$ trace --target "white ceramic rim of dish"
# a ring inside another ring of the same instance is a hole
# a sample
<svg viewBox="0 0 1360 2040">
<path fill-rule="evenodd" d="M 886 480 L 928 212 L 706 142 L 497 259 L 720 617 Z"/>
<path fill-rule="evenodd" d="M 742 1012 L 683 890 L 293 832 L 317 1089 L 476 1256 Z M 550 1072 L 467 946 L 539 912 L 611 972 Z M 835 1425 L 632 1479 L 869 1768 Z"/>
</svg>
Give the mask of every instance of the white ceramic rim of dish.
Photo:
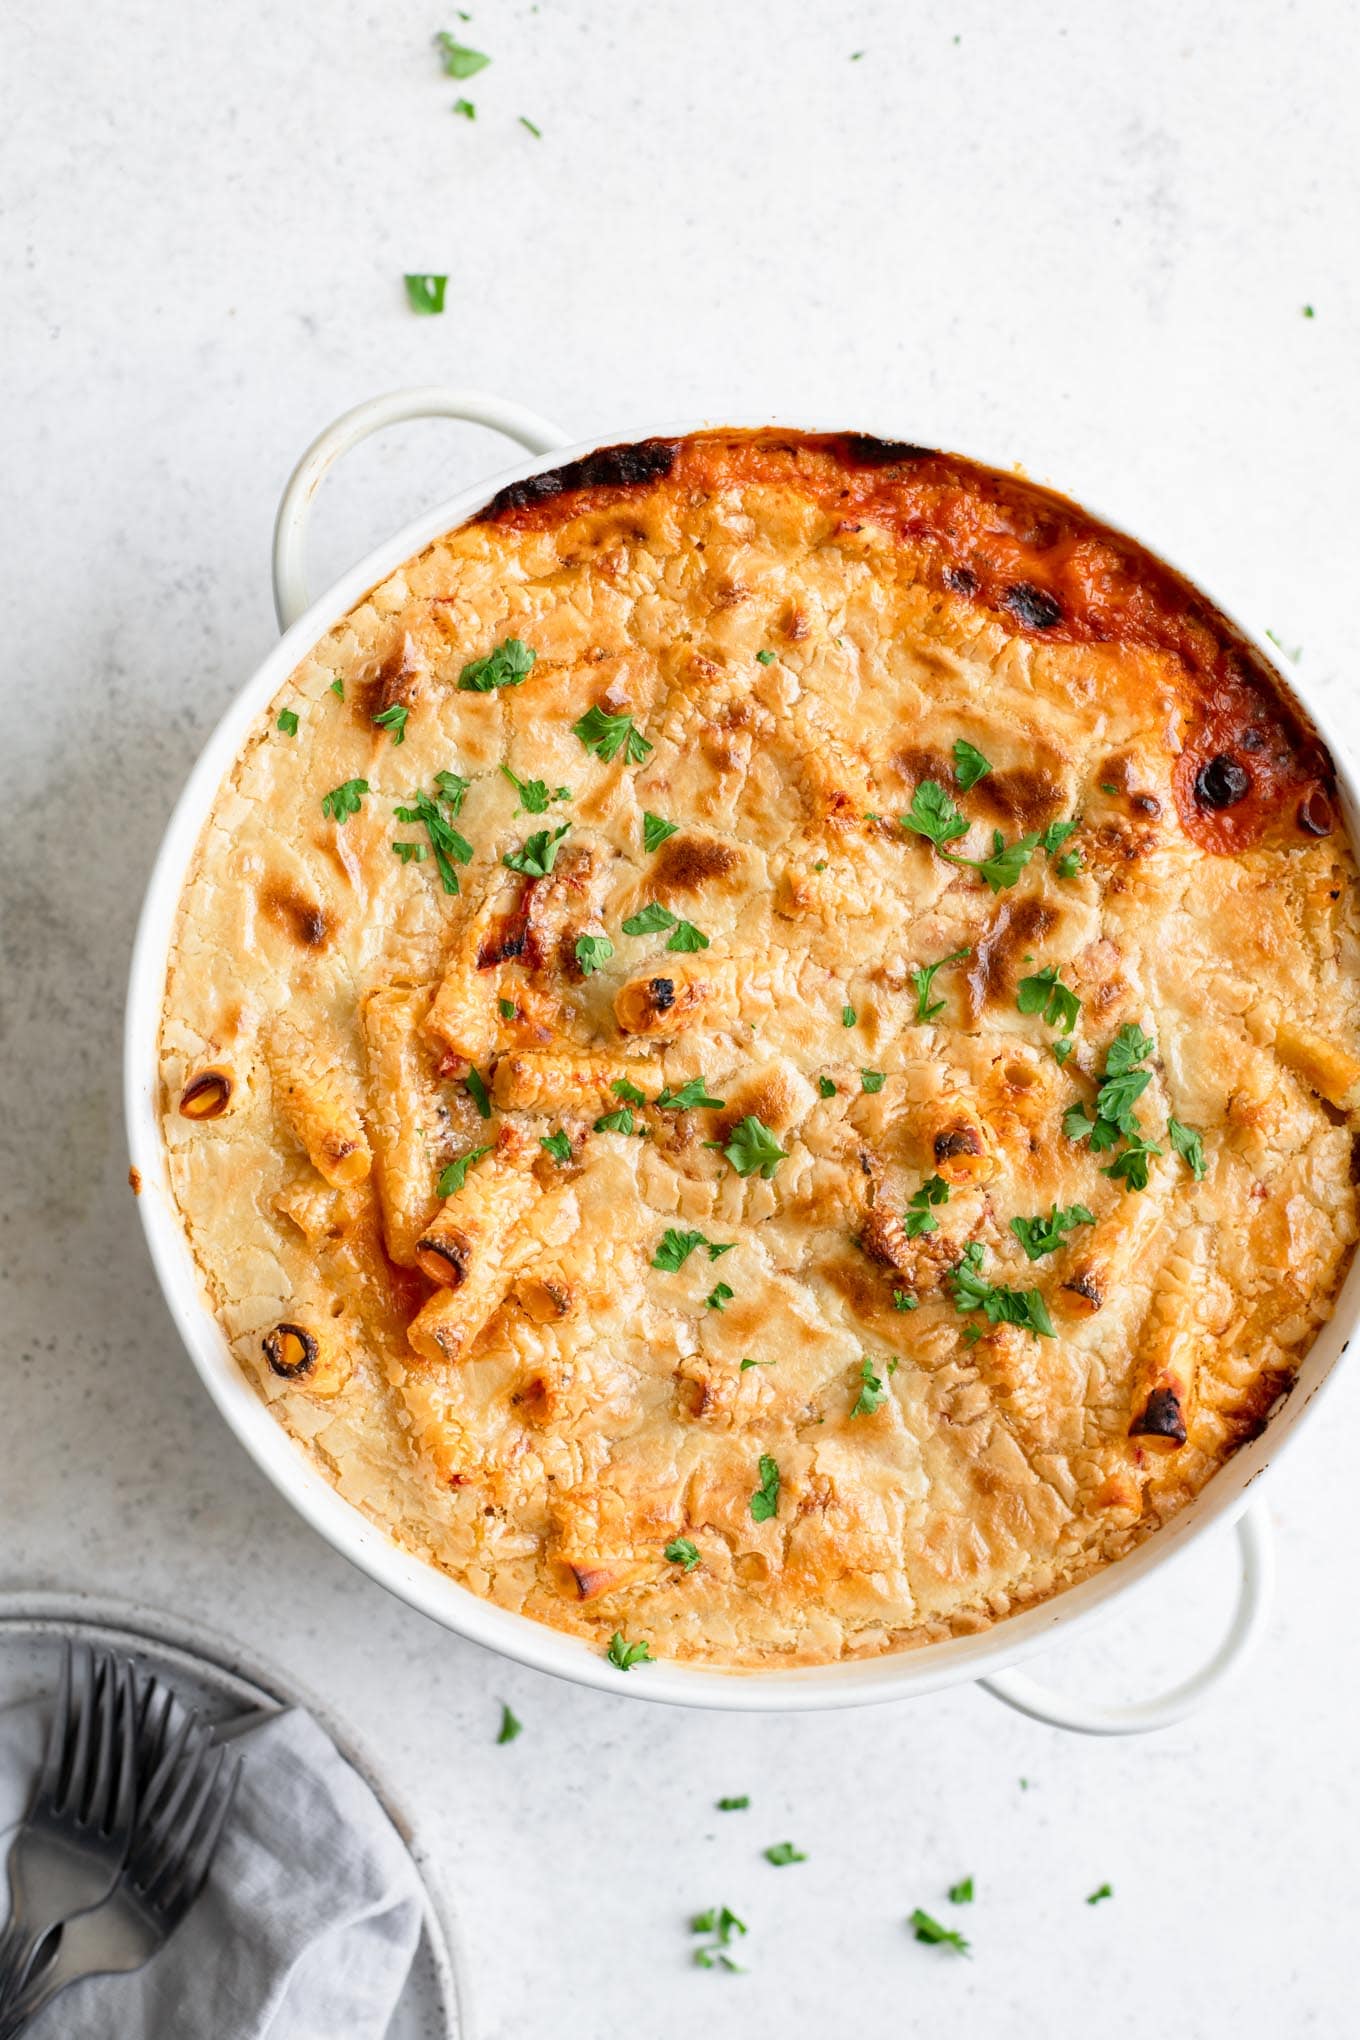
<svg viewBox="0 0 1360 2040">
<path fill-rule="evenodd" d="M 285 633 L 230 704 L 201 753 L 169 821 L 147 889 L 132 956 L 124 1041 L 125 1112 L 131 1163 L 140 1180 L 139 1209 L 159 1282 L 182 1340 L 217 1407 L 261 1470 L 325 1539 L 371 1577 L 450 1630 L 520 1663 L 583 1684 L 654 1701 L 745 1711 L 793 1711 L 897 1701 L 978 1679 L 998 1698 L 1039 1719 L 1087 1733 L 1120 1734 L 1168 1725 L 1188 1713 L 1237 1668 L 1262 1633 L 1272 1576 L 1267 1525 L 1250 1492 L 1310 1411 L 1347 1345 L 1360 1313 L 1360 1256 L 1352 1264 L 1332 1315 L 1304 1359 L 1292 1392 L 1264 1430 L 1211 1479 L 1195 1500 L 1126 1556 L 1079 1584 L 982 1632 L 867 1659 L 821 1665 L 737 1671 L 660 1660 L 622 1676 L 591 1643 L 485 1600 L 402 1547 L 341 1495 L 274 1417 L 234 1357 L 209 1303 L 170 1188 L 159 1122 L 158 1036 L 177 904 L 207 815 L 252 726 L 296 665 L 355 604 L 412 556 L 481 509 L 498 490 L 606 446 L 703 429 L 693 421 L 567 443 L 560 430 L 520 406 L 481 392 L 433 386 L 390 392 L 346 413 L 318 437 L 299 463 L 282 498 L 275 534 L 275 588 Z M 1232 1627 L 1208 1663 L 1182 1684 L 1150 1701 L 1115 1707 L 1061 1699 L 1011 1668 L 1085 1627 L 1151 1571 L 1211 1528 L 1238 1521 L 1243 1569 Z M 531 456 L 460 490 L 373 551 L 306 608 L 301 559 L 308 515 L 320 482 L 340 455 L 385 425 L 428 416 L 485 424 L 531 449 Z M 1084 509 L 1180 573 L 1253 648 L 1311 721 L 1332 753 L 1347 833 L 1356 843 L 1360 798 L 1346 748 L 1321 702 L 1281 667 L 1269 641 L 1157 548 L 1083 498 Z M 982 451 L 951 450 L 995 468 L 1006 466 Z M 880 434 L 929 446 L 929 434 Z"/>
</svg>

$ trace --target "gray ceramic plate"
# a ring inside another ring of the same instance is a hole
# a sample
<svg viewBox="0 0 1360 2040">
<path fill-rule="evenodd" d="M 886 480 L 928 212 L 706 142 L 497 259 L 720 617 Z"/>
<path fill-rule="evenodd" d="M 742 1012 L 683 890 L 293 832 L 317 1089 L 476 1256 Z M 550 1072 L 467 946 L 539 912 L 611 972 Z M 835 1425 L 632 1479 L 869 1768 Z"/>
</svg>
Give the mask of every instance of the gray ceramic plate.
<svg viewBox="0 0 1360 2040">
<path fill-rule="evenodd" d="M 210 1720 L 224 1720 L 260 1707 L 300 1706 L 312 1714 L 378 1797 L 408 1848 L 426 1895 L 423 1933 L 408 1987 L 388 2031 L 387 2040 L 473 2040 L 455 1926 L 437 1876 L 409 1816 L 361 1747 L 322 1702 L 251 1653 L 198 1627 L 122 1604 L 70 1595 L 0 1594 L 0 1706 L 55 1690 L 61 1644 L 67 1639 L 84 1639 L 123 1651 L 170 1684 L 182 1699 Z"/>
</svg>

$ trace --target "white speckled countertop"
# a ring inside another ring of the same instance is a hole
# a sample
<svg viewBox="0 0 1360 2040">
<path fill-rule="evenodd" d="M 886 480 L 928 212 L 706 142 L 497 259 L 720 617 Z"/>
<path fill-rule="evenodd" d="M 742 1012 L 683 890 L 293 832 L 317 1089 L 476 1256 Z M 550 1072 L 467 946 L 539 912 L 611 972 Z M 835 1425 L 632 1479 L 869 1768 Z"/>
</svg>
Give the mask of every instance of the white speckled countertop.
<svg viewBox="0 0 1360 2040">
<path fill-rule="evenodd" d="M 1205 1717 L 1141 1744 L 1085 1744 L 1022 1721 L 971 1690 L 871 1712 L 768 1720 L 684 1714 L 558 1685 L 466 1647 L 382 1595 L 297 1521 L 225 1432 L 188 1368 L 154 1287 L 125 1178 L 116 1073 L 125 967 L 140 890 L 172 801 L 210 724 L 271 641 L 267 543 L 277 493 L 300 448 L 331 415 L 385 386 L 444 378 L 510 393 L 585 435 L 696 414 L 862 424 L 1014 458 L 1147 531 L 1290 645 L 1360 734 L 1353 664 L 1360 431 L 1356 11 L 1275 0 L 1088 0 L 1076 7 L 854 0 L 839 9 L 766 0 L 474 0 L 466 37 L 496 62 L 464 87 L 440 76 L 428 39 L 457 15 L 406 0 L 307 9 L 134 0 L 97 21 L 73 0 L 13 0 L 1 110 L 5 545 L 3 886 L 0 1585 L 101 1588 L 210 1619 L 329 1691 L 427 1812 L 470 1943 L 483 2040 L 857 2035 L 1203 2037 L 1355 2032 L 1348 1907 L 1360 1872 L 1355 1503 L 1360 1371 L 1345 1375 L 1268 1489 L 1282 1557 L 1280 1606 L 1259 1660 Z M 318 580 L 502 453 L 472 428 L 405 427 L 362 449 L 321 507 Z M 1045 1661 L 1052 1676 L 1121 1695 L 1191 1663 L 1222 1619 L 1231 1566 L 1221 1538 L 1142 1588 L 1124 1623 Z M 742 1978 L 690 1968 L 686 1915 L 722 1901 L 751 1923 Z M 913 1942 L 903 1917 L 973 1872 L 972 1962 Z M 443 319 L 408 313 L 402 271 L 449 271 Z M 759 1850 L 788 1837 L 809 1860 L 777 1871 Z M 513 1747 L 494 1745 L 502 1698 L 526 1724 Z M 716 1796 L 745 1791 L 749 1813 L 717 1814 Z"/>
</svg>

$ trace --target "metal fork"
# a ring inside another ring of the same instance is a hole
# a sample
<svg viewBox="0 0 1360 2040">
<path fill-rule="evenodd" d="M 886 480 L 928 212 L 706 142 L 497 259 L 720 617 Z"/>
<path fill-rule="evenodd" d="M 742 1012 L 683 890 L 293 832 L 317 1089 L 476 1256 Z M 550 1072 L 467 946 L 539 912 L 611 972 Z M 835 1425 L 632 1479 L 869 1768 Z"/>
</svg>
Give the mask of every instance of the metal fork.
<svg viewBox="0 0 1360 2040">
<path fill-rule="evenodd" d="M 240 1759 L 229 1762 L 225 1751 L 213 1748 L 207 1730 L 191 1715 L 163 1751 L 149 1784 L 128 1862 L 111 1895 L 102 1903 L 65 1921 L 55 1955 L 31 1977 L 12 2004 L 0 2012 L 0 2040 L 12 2040 L 60 1991 L 88 1976 L 137 1970 L 159 1951 L 192 1907 L 207 1880 L 232 1803 L 240 1773 Z"/>
<path fill-rule="evenodd" d="M 23 1983 L 36 1949 L 53 1926 L 70 1914 L 97 1904 L 110 1893 L 127 1856 L 133 1830 L 136 1796 L 135 1707 L 130 1664 L 109 1653 L 67 1643 L 63 1658 L 59 1695 L 42 1768 L 25 1821 L 16 1835 L 9 1858 L 10 1917 L 0 1944 L 0 2000 Z"/>
</svg>

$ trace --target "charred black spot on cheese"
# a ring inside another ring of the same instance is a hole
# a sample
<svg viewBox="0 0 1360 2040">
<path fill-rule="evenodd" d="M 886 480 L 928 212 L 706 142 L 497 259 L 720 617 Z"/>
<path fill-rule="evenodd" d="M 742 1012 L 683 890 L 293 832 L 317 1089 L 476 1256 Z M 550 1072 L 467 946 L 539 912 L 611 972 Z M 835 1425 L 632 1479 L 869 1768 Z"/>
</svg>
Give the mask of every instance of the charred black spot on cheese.
<svg viewBox="0 0 1360 2040">
<path fill-rule="evenodd" d="M 1284 1370 L 1267 1368 L 1249 1384 L 1240 1403 L 1227 1414 L 1227 1422 L 1235 1449 L 1257 1437 L 1263 1432 L 1279 1405 L 1291 1394 L 1296 1382 L 1295 1374 Z"/>
<path fill-rule="evenodd" d="M 674 981 L 668 978 L 658 977 L 649 980 L 648 988 L 654 1011 L 659 1014 L 670 1010 L 675 1002 L 675 992 Z"/>
<path fill-rule="evenodd" d="M 262 1340 L 262 1350 L 271 1369 L 281 1379 L 292 1381 L 305 1379 L 316 1367 L 319 1351 L 318 1342 L 308 1330 L 291 1322 L 281 1322 Z"/>
<path fill-rule="evenodd" d="M 463 1284 L 468 1274 L 471 1258 L 471 1244 L 464 1233 L 453 1232 L 426 1236 L 417 1242 L 415 1252 L 417 1264 L 427 1276 L 455 1288 Z"/>
<path fill-rule="evenodd" d="M 943 579 L 946 586 L 955 593 L 970 597 L 977 593 L 979 585 L 978 576 L 967 566 L 949 566 L 944 569 Z"/>
<path fill-rule="evenodd" d="M 1335 817 L 1331 802 L 1321 788 L 1315 787 L 1308 792 L 1300 803 L 1297 813 L 1298 826 L 1307 834 L 1317 837 L 1325 837 L 1331 833 L 1335 825 Z"/>
<path fill-rule="evenodd" d="M 179 1108 L 181 1116 L 196 1121 L 213 1119 L 221 1116 L 226 1110 L 231 1098 L 233 1087 L 231 1078 L 223 1071 L 214 1069 L 201 1072 L 188 1082 L 181 1094 Z"/>
<path fill-rule="evenodd" d="M 1090 1270 L 1081 1270 L 1063 1283 L 1062 1288 L 1089 1306 L 1093 1312 L 1103 1307 L 1104 1297 L 1100 1284 Z"/>
<path fill-rule="evenodd" d="M 1023 627 L 1036 630 L 1050 628 L 1062 621 L 1063 613 L 1062 606 L 1055 596 L 1031 582 L 1023 581 L 1008 586 L 1002 593 L 1002 604 Z"/>
<path fill-rule="evenodd" d="M 944 1129 L 933 1138 L 933 1151 L 936 1162 L 944 1162 L 964 1155 L 981 1156 L 985 1151 L 981 1137 L 977 1129 L 971 1126 L 958 1126 Z"/>
<path fill-rule="evenodd" d="M 1172 1446 L 1184 1445 L 1188 1437 L 1180 1398 L 1172 1387 L 1161 1387 L 1151 1391 L 1141 1414 L 1136 1416 L 1130 1427 L 1130 1435 L 1163 1441 Z"/>
<path fill-rule="evenodd" d="M 476 522 L 492 522 L 560 495 L 581 490 L 640 487 L 664 479 L 675 465 L 677 442 L 658 439 L 649 440 L 600 448 L 581 459 L 507 486 L 493 497 Z"/>
<path fill-rule="evenodd" d="M 286 878 L 268 882 L 261 895 L 261 904 L 268 918 L 292 936 L 299 946 L 308 949 L 324 949 L 333 931 L 333 924 L 325 909 L 299 891 Z"/>
<path fill-rule="evenodd" d="M 1200 768 L 1194 780 L 1195 797 L 1201 807 L 1212 810 L 1221 810 L 1235 806 L 1245 799 L 1251 791 L 1252 779 L 1249 770 L 1227 754 L 1216 755 Z"/>
<path fill-rule="evenodd" d="M 690 835 L 677 835 L 666 841 L 656 855 L 653 867 L 654 881 L 659 888 L 697 894 L 709 881 L 722 879 L 734 869 L 739 861 L 738 853 L 728 844 L 715 839 Z"/>
<path fill-rule="evenodd" d="M 852 465 L 864 468 L 876 469 L 916 463 L 931 457 L 933 450 L 912 443 L 883 439 L 870 435 L 850 433 L 841 436 L 839 443 L 848 462 Z"/>
</svg>

